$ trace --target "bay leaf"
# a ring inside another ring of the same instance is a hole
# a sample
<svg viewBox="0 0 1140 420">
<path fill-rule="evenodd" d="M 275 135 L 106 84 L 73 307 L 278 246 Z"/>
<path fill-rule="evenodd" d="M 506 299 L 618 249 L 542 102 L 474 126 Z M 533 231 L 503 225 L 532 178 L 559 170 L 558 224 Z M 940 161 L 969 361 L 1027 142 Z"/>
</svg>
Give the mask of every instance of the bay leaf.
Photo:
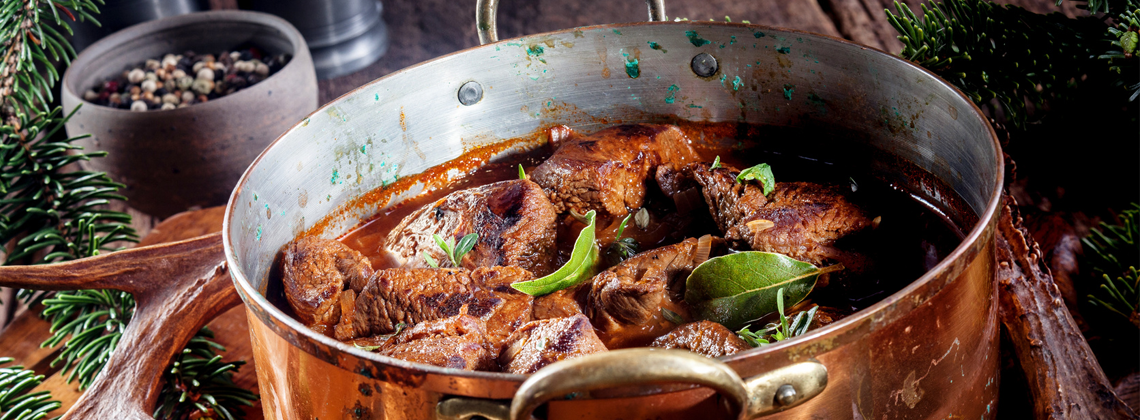
<svg viewBox="0 0 1140 420">
<path fill-rule="evenodd" d="M 783 288 L 783 303 L 789 307 L 799 303 L 812 291 L 820 274 L 842 269 L 841 265 L 819 268 L 809 263 L 796 260 L 781 254 L 753 251 L 748 251 L 711 258 L 700 265 L 687 277 L 685 300 L 690 306 L 695 318 L 717 322 L 732 330 L 738 330 L 747 324 L 779 309 L 777 294 Z"/>
<path fill-rule="evenodd" d="M 584 216 L 587 226 L 581 230 L 573 248 L 570 259 L 555 272 L 541 278 L 529 281 L 513 283 L 510 287 L 532 296 L 541 296 L 560 290 L 572 287 L 591 278 L 596 274 L 599 255 L 599 250 L 595 243 L 596 233 L 596 212 L 591 210 Z"/>
</svg>

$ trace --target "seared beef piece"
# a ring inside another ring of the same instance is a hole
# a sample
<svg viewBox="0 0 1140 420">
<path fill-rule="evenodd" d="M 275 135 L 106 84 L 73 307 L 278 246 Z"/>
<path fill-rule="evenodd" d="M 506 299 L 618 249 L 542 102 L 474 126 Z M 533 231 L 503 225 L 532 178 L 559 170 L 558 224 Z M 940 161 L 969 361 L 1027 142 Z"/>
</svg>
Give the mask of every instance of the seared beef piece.
<svg viewBox="0 0 1140 420">
<path fill-rule="evenodd" d="M 408 361 L 444 367 L 471 370 L 497 370 L 495 358 L 486 346 L 485 328 L 483 320 L 465 314 L 461 314 L 452 317 L 422 322 L 404 330 L 389 339 L 377 353 Z"/>
<path fill-rule="evenodd" d="M 533 298 L 510 287 L 510 283 L 530 280 L 534 276 L 526 270 L 516 267 L 497 266 L 493 267 L 479 267 L 474 270 L 458 269 L 414 269 L 398 268 L 377 271 L 355 300 L 352 312 L 343 314 L 335 330 L 335 338 L 344 341 L 354 338 L 393 333 L 398 324 L 413 325 L 422 322 L 455 316 L 463 311 L 486 322 L 488 340 L 493 346 L 493 351 L 515 329 L 532 319 Z"/>
<path fill-rule="evenodd" d="M 534 319 L 543 319 L 567 317 L 583 313 L 582 304 L 590 290 L 590 284 L 587 282 L 574 287 L 557 291 L 552 293 L 535 298 L 533 307 Z"/>
<path fill-rule="evenodd" d="M 656 339 L 650 346 L 671 349 L 684 349 L 710 357 L 718 357 L 732 354 L 752 348 L 742 339 L 730 330 L 719 323 L 708 321 L 700 321 L 681 325 L 666 335 Z"/>
<path fill-rule="evenodd" d="M 661 247 L 638 254 L 595 276 L 587 300 L 586 311 L 596 328 L 607 333 L 614 333 L 628 326 L 636 327 L 620 334 L 624 340 L 651 339 L 661 333 L 651 328 L 641 328 L 645 324 L 659 319 L 662 306 L 672 308 L 682 300 L 683 281 L 695 267 L 694 258 L 698 240 L 693 237 L 679 243 Z M 648 337 L 634 337 L 640 334 Z"/>
<path fill-rule="evenodd" d="M 406 216 L 388 235 L 383 248 L 403 261 L 403 268 L 429 268 L 423 254 L 427 253 L 443 267 L 452 267 L 450 260 L 433 238 L 433 234 L 458 241 L 467 234 L 474 233 L 479 235 L 478 242 L 460 263 L 463 268 L 498 266 L 519 266 L 541 276 L 553 271 L 552 263 L 555 255 L 556 213 L 540 186 L 528 180 L 504 181 L 454 192 Z"/>
<path fill-rule="evenodd" d="M 630 209 L 636 209 L 642 206 L 646 192 L 646 179 L 654 174 L 659 165 L 671 165 L 678 167 L 699 160 L 689 141 L 677 127 L 669 125 L 622 125 L 609 128 L 588 136 L 583 136 L 564 126 L 556 127 L 550 130 L 551 143 L 557 148 L 554 154 L 531 173 L 530 177 L 544 189 L 558 212 L 573 211 L 583 215 L 590 210 L 597 210 L 600 216 L 624 217 Z"/>
<path fill-rule="evenodd" d="M 779 253 L 817 265 L 834 261 L 842 262 L 850 272 L 860 272 L 866 263 L 862 255 L 836 249 L 833 244 L 839 239 L 862 230 L 871 225 L 871 221 L 863 210 L 848 200 L 845 195 L 848 191 L 845 186 L 827 186 L 813 183 L 787 182 L 777 183 L 770 197 L 765 197 L 759 186 L 752 183 L 736 184 L 737 172 L 724 168 L 709 170 L 707 165 L 689 165 L 696 179 L 702 186 L 704 195 L 714 218 L 725 233 L 725 239 L 748 243 L 753 250 Z"/>
<path fill-rule="evenodd" d="M 596 334 L 588 319 L 580 314 L 574 316 L 533 321 L 522 326 L 509 337 L 499 356 L 499 362 L 505 372 L 521 374 L 529 374 L 557 361 L 575 358 L 607 350 Z"/>
<path fill-rule="evenodd" d="M 286 245 L 283 254 L 282 280 L 286 298 L 300 321 L 308 326 L 320 329 L 329 327 L 336 323 L 340 315 L 339 303 L 342 291 L 346 288 L 357 291 L 362 290 L 372 272 L 371 264 L 360 253 L 335 240 L 308 237 L 295 240 Z"/>
</svg>

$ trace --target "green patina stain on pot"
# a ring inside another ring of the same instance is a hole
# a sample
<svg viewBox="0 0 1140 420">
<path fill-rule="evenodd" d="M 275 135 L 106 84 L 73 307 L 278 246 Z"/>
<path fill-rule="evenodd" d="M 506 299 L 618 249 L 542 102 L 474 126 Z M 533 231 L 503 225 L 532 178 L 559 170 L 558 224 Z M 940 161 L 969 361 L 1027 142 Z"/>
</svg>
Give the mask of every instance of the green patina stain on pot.
<svg viewBox="0 0 1140 420">
<path fill-rule="evenodd" d="M 737 40 L 736 36 L 732 35 L 734 36 L 730 36 L 730 40 L 729 45 L 732 45 L 736 43 L 737 41 Z"/>
<path fill-rule="evenodd" d="M 790 52 L 790 47 L 779 47 L 778 49 L 777 47 L 777 52 L 781 53 L 782 54 L 789 54 Z"/>
<path fill-rule="evenodd" d="M 732 82 L 734 91 L 738 91 L 739 89 L 743 84 L 741 78 L 737 75 Z"/>
<path fill-rule="evenodd" d="M 685 35 L 694 46 L 698 47 L 712 43 L 705 39 L 701 38 L 697 32 L 692 30 L 687 30 L 689 31 L 685 31 Z"/>
<path fill-rule="evenodd" d="M 721 78 L 719 80 L 722 86 L 722 87 L 726 87 L 727 76 L 726 74 L 722 74 Z"/>
<path fill-rule="evenodd" d="M 766 35 L 765 33 L 760 31 L 757 31 L 753 33 L 754 37 L 758 39 L 759 38 L 765 37 Z"/>
<path fill-rule="evenodd" d="M 791 100 L 792 96 L 792 94 L 794 91 L 795 85 L 791 84 L 785 84 L 783 87 L 783 94 L 786 100 Z"/>
<path fill-rule="evenodd" d="M 659 43 L 651 41 L 647 42 L 651 49 L 656 50 L 658 50 L 664 53 L 667 53 L 667 49 L 666 51 Z"/>
<path fill-rule="evenodd" d="M 639 61 L 635 58 L 629 58 L 625 64 L 626 70 L 627 75 L 631 78 L 635 79 L 639 77 L 640 73 L 639 66 Z"/>
<path fill-rule="evenodd" d="M 339 174 L 337 170 L 335 168 L 332 173 L 331 182 L 332 184 L 336 184 L 338 180 L 339 176 Z"/>
<path fill-rule="evenodd" d="M 613 33 L 618 35 L 622 35 L 622 32 L 617 29 L 613 29 L 612 31 Z"/>
<path fill-rule="evenodd" d="M 256 240 L 259 241 L 261 240 L 263 232 L 263 228 L 261 225 L 258 225 L 257 229 L 256 227 Z"/>
<path fill-rule="evenodd" d="M 665 102 L 668 104 L 673 104 L 675 101 L 675 95 L 679 88 L 677 85 L 673 84 L 668 89 L 669 93 L 667 97 L 665 98 Z"/>
</svg>

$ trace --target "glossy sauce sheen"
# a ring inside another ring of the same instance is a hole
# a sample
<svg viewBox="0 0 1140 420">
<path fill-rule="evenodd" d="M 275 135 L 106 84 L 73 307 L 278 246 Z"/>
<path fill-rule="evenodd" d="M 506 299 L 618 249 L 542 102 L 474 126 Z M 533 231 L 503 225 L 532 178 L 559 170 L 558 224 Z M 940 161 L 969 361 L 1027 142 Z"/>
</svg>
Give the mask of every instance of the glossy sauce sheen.
<svg viewBox="0 0 1140 420">
<path fill-rule="evenodd" d="M 961 230 L 938 210 L 930 208 L 904 191 L 838 164 L 757 149 L 740 150 L 741 142 L 729 148 L 697 150 L 710 163 L 717 155 L 725 165 L 741 169 L 760 163 L 770 163 L 777 182 L 801 181 L 855 186 L 851 200 L 866 209 L 870 217 L 881 217 L 878 227 L 855 238 L 846 238 L 837 245 L 869 255 L 876 262 L 875 267 L 856 281 L 836 284 L 816 289 L 802 306 L 812 303 L 827 307 L 841 316 L 855 312 L 872 304 L 907 285 L 939 262 L 957 246 L 963 236 Z M 548 146 L 504 160 L 487 164 L 444 188 L 437 189 L 386 209 L 340 238 L 343 243 L 367 256 L 376 270 L 395 267 L 395 262 L 381 248 L 387 234 L 404 216 L 454 191 L 504 180 L 517 179 L 520 164 L 529 172 L 554 151 Z M 688 217 L 679 217 L 672 199 L 660 193 L 651 178 L 645 205 L 651 215 L 649 224 L 643 230 L 630 221 L 624 235 L 638 240 L 643 251 L 705 234 L 721 235 L 709 213 L 698 211 Z M 559 266 L 568 258 L 574 241 L 584 225 L 565 215 L 561 220 L 558 233 Z M 613 241 L 620 220 L 599 220 L 597 237 L 604 265 L 606 247 Z M 674 326 L 659 314 L 640 328 L 665 333 Z M 604 341 L 623 347 L 648 344 L 637 342 L 627 342 L 620 337 L 602 337 Z M 669 308 L 688 319 L 684 304 Z"/>
</svg>

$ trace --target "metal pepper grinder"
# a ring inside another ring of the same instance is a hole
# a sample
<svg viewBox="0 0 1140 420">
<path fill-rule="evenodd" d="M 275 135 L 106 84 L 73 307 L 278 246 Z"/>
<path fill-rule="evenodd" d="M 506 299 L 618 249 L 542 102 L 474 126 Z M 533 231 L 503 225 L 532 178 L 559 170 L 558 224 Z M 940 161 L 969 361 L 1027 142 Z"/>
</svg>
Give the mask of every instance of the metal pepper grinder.
<svg viewBox="0 0 1140 420">
<path fill-rule="evenodd" d="M 327 79 L 355 72 L 373 63 L 385 53 L 388 47 L 387 27 L 382 18 L 382 3 L 378 0 L 252 0 L 240 2 L 244 8 L 270 13 L 286 19 L 302 33 L 308 45 L 319 79 Z"/>
</svg>

